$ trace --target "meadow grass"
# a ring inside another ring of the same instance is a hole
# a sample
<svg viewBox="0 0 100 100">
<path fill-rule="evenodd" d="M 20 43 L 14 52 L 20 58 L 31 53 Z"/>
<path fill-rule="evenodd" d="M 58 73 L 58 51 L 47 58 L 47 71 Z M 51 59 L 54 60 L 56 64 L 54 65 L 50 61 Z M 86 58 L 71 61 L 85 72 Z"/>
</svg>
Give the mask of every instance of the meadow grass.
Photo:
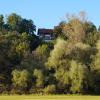
<svg viewBox="0 0 100 100">
<path fill-rule="evenodd" d="M 40 96 L 36 95 L 32 96 L 32 95 L 27 96 L 23 95 L 22 96 L 18 96 L 14 95 L 16 96 L 0 96 L 0 100 L 100 100 L 100 96 L 77 96 L 69 95 L 71 96 L 61 95 L 52 95 Z"/>
</svg>

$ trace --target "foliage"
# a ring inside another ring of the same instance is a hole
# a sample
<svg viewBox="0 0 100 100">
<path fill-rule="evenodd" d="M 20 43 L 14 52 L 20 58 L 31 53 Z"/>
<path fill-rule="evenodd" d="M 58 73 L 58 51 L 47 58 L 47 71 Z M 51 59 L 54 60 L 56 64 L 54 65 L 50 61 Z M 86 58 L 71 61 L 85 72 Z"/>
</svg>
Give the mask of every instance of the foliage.
<svg viewBox="0 0 100 100">
<path fill-rule="evenodd" d="M 34 34 L 35 29 L 36 31 L 36 26 L 34 24 L 32 20 L 22 19 L 22 20 L 19 25 L 19 28 L 18 32 L 21 33 L 25 32 L 30 34 Z"/>
<path fill-rule="evenodd" d="M 43 87 L 44 85 L 44 76 L 42 71 L 40 70 L 35 69 L 33 75 L 36 79 L 36 87 Z"/>
<path fill-rule="evenodd" d="M 88 93 L 96 94 L 100 94 L 100 34 L 99 29 L 97 30 L 96 26 L 90 21 L 87 20 L 84 12 L 80 12 L 79 16 L 73 15 L 68 15 L 67 17 L 67 21 L 62 22 L 54 28 L 54 32 L 55 38 L 53 41 L 49 42 L 41 41 L 34 33 L 36 29 L 36 27 L 31 19 L 27 19 L 23 18 L 15 13 L 10 14 L 5 20 L 3 15 L 0 15 L 0 93 L 15 93 L 22 94 L 27 93 L 48 94 L 56 94 L 54 93 L 62 94 L 66 94 L 70 93 L 77 94 L 75 93 L 90 94 Z"/>
<path fill-rule="evenodd" d="M 21 21 L 21 17 L 15 13 L 12 13 L 12 14 L 8 16 L 7 20 L 7 24 L 11 27 L 11 30 L 15 30 L 18 29 L 18 26 Z"/>
<path fill-rule="evenodd" d="M 20 87 L 24 88 L 28 87 L 29 76 L 29 72 L 26 70 L 21 71 L 15 70 L 12 72 L 12 81 L 14 86 L 16 87 Z"/>
<path fill-rule="evenodd" d="M 47 94 L 55 94 L 56 93 L 56 89 L 55 85 L 49 85 L 45 88 L 44 89 L 44 93 Z"/>
<path fill-rule="evenodd" d="M 99 79 L 100 75 L 100 40 L 98 40 L 96 44 L 97 53 L 96 54 L 93 59 L 92 65 L 91 69 L 94 75 L 94 81 L 95 79 L 94 83 L 95 81 L 95 87 L 94 85 L 95 92 L 99 94 L 100 92 L 100 86 L 99 81 L 100 83 L 100 77 Z"/>
<path fill-rule="evenodd" d="M 89 87 L 94 85 L 92 80 L 90 79 L 92 78 L 91 75 L 91 74 L 88 68 L 86 68 L 88 67 L 80 63 L 75 62 L 77 61 L 72 61 L 71 64 L 70 72 L 71 84 L 71 92 L 74 93 L 84 93 L 84 90 L 86 93 L 86 89 L 88 92 Z"/>
<path fill-rule="evenodd" d="M 65 38 L 66 38 L 66 37 L 63 32 L 63 29 L 66 24 L 67 23 L 63 21 L 59 23 L 59 25 L 54 27 L 54 34 L 56 38 L 60 37 Z"/>
<path fill-rule="evenodd" d="M 55 43 L 54 49 L 55 50 L 51 51 L 50 57 L 49 57 L 47 65 L 50 66 L 51 66 L 56 69 L 58 68 L 60 63 L 61 63 L 60 60 L 63 59 L 64 55 L 66 51 L 65 52 L 66 45 L 66 41 L 65 41 L 62 39 L 58 39 L 56 45 Z"/>
</svg>

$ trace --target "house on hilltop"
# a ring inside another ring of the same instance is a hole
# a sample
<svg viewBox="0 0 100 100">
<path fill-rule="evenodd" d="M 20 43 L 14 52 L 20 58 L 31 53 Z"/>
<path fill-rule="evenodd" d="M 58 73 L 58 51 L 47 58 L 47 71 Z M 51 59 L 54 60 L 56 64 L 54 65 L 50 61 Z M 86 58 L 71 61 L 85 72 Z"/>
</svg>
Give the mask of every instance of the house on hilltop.
<svg viewBox="0 0 100 100">
<path fill-rule="evenodd" d="M 38 33 L 36 34 L 40 37 L 38 38 L 41 38 L 45 41 L 47 42 L 50 41 L 54 39 L 53 29 L 48 29 L 40 28 L 42 29 L 38 29 Z"/>
</svg>

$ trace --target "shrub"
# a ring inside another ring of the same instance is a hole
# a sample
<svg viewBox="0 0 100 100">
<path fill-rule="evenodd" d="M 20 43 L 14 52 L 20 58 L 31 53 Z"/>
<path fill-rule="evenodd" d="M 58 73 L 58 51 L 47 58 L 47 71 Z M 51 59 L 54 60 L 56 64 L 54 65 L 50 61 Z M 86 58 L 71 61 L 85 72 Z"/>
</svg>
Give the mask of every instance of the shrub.
<svg viewBox="0 0 100 100">
<path fill-rule="evenodd" d="M 44 93 L 47 94 L 52 94 L 56 93 L 56 86 L 54 85 L 49 85 L 44 89 Z"/>
</svg>

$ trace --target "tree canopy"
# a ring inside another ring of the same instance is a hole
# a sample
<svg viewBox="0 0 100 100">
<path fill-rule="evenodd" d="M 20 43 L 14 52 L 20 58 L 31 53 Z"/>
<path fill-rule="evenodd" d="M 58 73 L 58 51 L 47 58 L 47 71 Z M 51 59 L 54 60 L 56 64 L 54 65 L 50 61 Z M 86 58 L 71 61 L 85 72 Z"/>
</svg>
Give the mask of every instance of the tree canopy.
<svg viewBox="0 0 100 100">
<path fill-rule="evenodd" d="M 63 21 L 61 21 L 58 25 L 54 27 L 54 36 L 55 36 L 54 40 L 47 42 L 44 41 L 40 39 L 34 34 L 36 30 L 36 26 L 35 26 L 33 21 L 30 19 L 23 18 L 15 13 L 13 13 L 9 15 L 5 19 L 4 15 L 0 15 L 0 93 L 15 94 L 100 94 L 100 29 L 97 29 L 97 28 L 92 22 L 87 20 L 84 12 L 82 12 L 78 15 L 67 15 L 67 20 Z"/>
</svg>

